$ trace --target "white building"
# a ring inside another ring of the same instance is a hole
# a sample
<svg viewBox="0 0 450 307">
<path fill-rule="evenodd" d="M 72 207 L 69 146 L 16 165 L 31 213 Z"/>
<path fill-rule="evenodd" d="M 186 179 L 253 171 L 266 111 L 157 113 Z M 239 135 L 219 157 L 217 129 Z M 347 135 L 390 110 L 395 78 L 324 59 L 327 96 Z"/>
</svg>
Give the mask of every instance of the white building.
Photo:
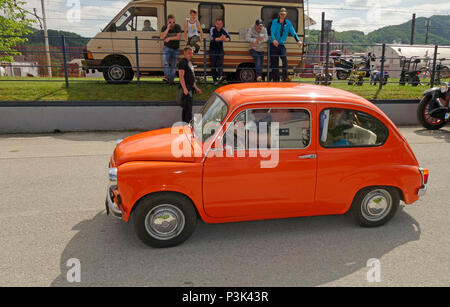
<svg viewBox="0 0 450 307">
<path fill-rule="evenodd" d="M 38 77 L 38 62 L 5 62 L 0 64 L 4 67 L 4 75 L 6 76 L 21 77 Z"/>
<path fill-rule="evenodd" d="M 403 56 L 407 59 L 414 57 L 421 59 L 421 61 L 417 67 L 419 69 L 423 67 L 430 67 L 430 71 L 433 65 L 434 49 L 434 45 L 386 45 L 385 58 L 386 59 L 384 69 L 389 73 L 390 77 L 399 78 L 401 73 L 400 60 Z M 450 46 L 439 46 L 438 51 L 437 59 L 446 59 L 441 61 L 445 65 L 450 65 Z M 380 61 L 382 53 L 382 46 L 369 47 L 369 51 L 375 53 L 377 60 L 377 69 L 380 70 Z"/>
</svg>

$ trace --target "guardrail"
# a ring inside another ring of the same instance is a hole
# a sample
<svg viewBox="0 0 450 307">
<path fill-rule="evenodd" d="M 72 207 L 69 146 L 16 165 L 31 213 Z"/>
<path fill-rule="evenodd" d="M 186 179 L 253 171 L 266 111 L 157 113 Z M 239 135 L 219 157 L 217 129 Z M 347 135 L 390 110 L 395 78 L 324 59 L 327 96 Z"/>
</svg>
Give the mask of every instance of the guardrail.
<svg viewBox="0 0 450 307">
<path fill-rule="evenodd" d="M 440 57 L 440 51 L 445 50 L 450 52 L 450 46 L 426 46 L 433 51 L 423 57 L 410 57 L 388 56 L 386 52 L 391 45 L 385 44 L 348 44 L 325 42 L 327 43 L 305 43 L 302 50 L 299 49 L 298 55 L 287 55 L 286 58 L 293 63 L 299 63 L 294 66 L 288 66 L 288 71 L 295 76 L 294 81 L 308 82 L 326 85 L 333 83 L 343 83 L 360 85 L 369 79 L 371 84 L 378 85 L 381 90 L 385 84 L 396 83 L 401 85 L 410 84 L 414 86 L 426 83 L 431 87 L 450 78 L 450 68 L 443 63 L 450 60 Z M 82 48 L 67 47 L 65 35 L 56 37 L 51 35 L 47 37 L 60 38 L 60 46 L 52 46 L 52 50 L 47 52 L 41 48 L 33 47 L 32 51 L 22 46 L 17 48 L 23 55 L 34 57 L 38 65 L 32 66 L 40 70 L 40 76 L 45 76 L 45 70 L 50 68 L 58 75 L 62 75 L 67 88 L 71 82 L 86 82 L 88 79 L 76 78 L 70 78 L 73 73 L 81 68 L 70 64 L 69 61 L 84 54 Z M 150 66 L 141 64 L 144 57 L 157 55 L 162 58 L 163 52 L 145 52 L 146 47 L 140 47 L 151 41 L 161 41 L 160 39 L 150 38 L 135 38 L 90 38 L 96 40 L 129 41 L 128 52 L 121 52 L 122 55 L 134 57 L 134 65 L 124 65 L 125 69 L 132 69 L 135 74 L 137 84 L 141 83 L 141 78 L 149 71 L 162 71 L 164 66 Z M 196 70 L 202 77 L 203 82 L 207 84 L 210 70 L 220 68 L 208 66 L 208 56 L 213 55 L 208 52 L 208 39 L 203 39 L 202 63 L 196 63 Z M 271 81 L 273 70 L 271 61 L 275 59 L 270 53 L 270 42 L 267 43 L 263 64 L 263 76 L 265 81 Z M 225 50 L 225 58 L 245 57 L 248 64 L 253 62 L 250 53 L 229 53 Z M 0 81 L 24 81 L 61 82 L 61 79 L 4 79 L 0 78 Z M 3 67 L 11 69 L 31 66 L 27 65 L 16 65 L 4 63 Z M 224 71 L 243 69 L 234 65 L 223 65 Z M 393 81 L 392 77 L 386 80 L 386 73 L 400 75 L 399 81 Z M 113 54 L 115 52 L 91 51 L 92 55 Z M 52 65 L 48 65 L 44 57 L 48 53 L 52 56 Z M 98 70 L 108 69 L 108 65 L 101 64 L 94 67 Z M 399 69 L 385 64 L 388 62 L 395 63 L 399 62 Z M 248 46 L 246 41 L 233 41 L 234 44 L 244 44 Z M 365 50 L 365 56 L 354 51 Z M 339 48 L 341 55 L 334 53 Z M 348 75 L 346 79 L 340 80 L 343 76 Z M 286 43 L 287 47 L 295 43 Z M 425 48 L 422 46 L 412 46 L 419 48 Z M 367 52 L 373 53 L 371 58 Z M 375 54 L 375 48 L 380 55 Z M 1 49 L 0 54 L 5 53 Z"/>
</svg>

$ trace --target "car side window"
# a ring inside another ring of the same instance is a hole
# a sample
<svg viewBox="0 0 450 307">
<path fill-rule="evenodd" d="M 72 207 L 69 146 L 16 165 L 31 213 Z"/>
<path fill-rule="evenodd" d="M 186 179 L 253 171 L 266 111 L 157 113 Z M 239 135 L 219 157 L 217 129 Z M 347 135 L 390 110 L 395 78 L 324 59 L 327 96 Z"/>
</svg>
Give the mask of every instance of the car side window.
<svg viewBox="0 0 450 307">
<path fill-rule="evenodd" d="M 236 149 L 267 149 L 271 148 L 288 149 L 300 149 L 308 147 L 310 143 L 310 116 L 307 110 L 298 109 L 271 108 L 273 109 L 251 109 L 240 112 L 226 130 L 226 136 L 223 140 L 223 145 L 229 145 Z"/>
<path fill-rule="evenodd" d="M 157 7 L 132 7 L 120 17 L 116 23 L 116 27 L 117 31 L 157 31 L 158 27 L 158 22 Z"/>
<path fill-rule="evenodd" d="M 319 130 L 320 143 L 322 147 L 336 148 L 337 147 L 354 147 L 377 146 L 384 144 L 388 136 L 388 128 L 380 121 L 374 117 L 364 112 L 348 109 L 329 108 L 321 111 L 319 120 L 320 132 Z"/>
</svg>

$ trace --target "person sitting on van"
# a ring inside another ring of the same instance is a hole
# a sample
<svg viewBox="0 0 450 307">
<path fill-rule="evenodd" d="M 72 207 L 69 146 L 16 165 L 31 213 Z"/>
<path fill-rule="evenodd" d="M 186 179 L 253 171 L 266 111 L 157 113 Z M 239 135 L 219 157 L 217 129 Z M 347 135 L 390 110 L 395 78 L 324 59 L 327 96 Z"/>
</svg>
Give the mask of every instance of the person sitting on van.
<svg viewBox="0 0 450 307">
<path fill-rule="evenodd" d="M 217 18 L 215 22 L 215 26 L 211 27 L 210 32 L 210 47 L 209 51 L 211 70 L 214 82 L 214 85 L 218 85 L 223 79 L 223 69 L 224 53 L 223 42 L 229 42 L 231 39 L 229 34 L 223 26 L 223 18 Z"/>
<path fill-rule="evenodd" d="M 151 24 L 150 20 L 145 20 L 144 22 L 144 26 L 142 30 L 143 31 L 155 31 L 155 29 L 151 27 Z"/>
<path fill-rule="evenodd" d="M 279 17 L 273 20 L 271 26 L 271 34 L 270 55 L 271 53 L 270 61 L 271 63 L 273 80 L 276 82 L 280 82 L 279 69 L 279 57 L 281 57 L 283 66 L 283 81 L 286 82 L 291 80 L 288 77 L 288 61 L 286 53 L 285 43 L 289 34 L 291 34 L 297 42 L 298 46 L 301 47 L 302 43 L 299 38 L 290 20 L 287 19 L 287 10 L 283 7 L 279 12 Z"/>
<path fill-rule="evenodd" d="M 268 39 L 267 31 L 263 24 L 263 22 L 261 19 L 257 19 L 252 27 L 250 27 L 246 35 L 246 39 L 249 43 L 250 53 L 255 61 L 255 69 L 258 82 L 262 81 L 262 64 L 264 56 L 264 49 L 265 43 Z"/>
<path fill-rule="evenodd" d="M 180 25 L 176 24 L 174 15 L 168 15 L 168 24 L 163 26 L 161 30 L 160 38 L 164 40 L 163 53 L 163 59 L 164 75 L 163 81 L 173 85 L 176 71 L 177 59 L 178 59 L 181 34 L 182 31 Z"/>
<path fill-rule="evenodd" d="M 191 9 L 190 12 L 190 18 L 187 18 L 185 22 L 184 29 L 184 35 L 187 45 L 191 46 L 195 48 L 194 53 L 198 53 L 200 49 L 199 41 L 203 41 L 203 31 L 201 27 L 201 25 L 197 17 L 198 13 L 196 9 Z"/>
</svg>

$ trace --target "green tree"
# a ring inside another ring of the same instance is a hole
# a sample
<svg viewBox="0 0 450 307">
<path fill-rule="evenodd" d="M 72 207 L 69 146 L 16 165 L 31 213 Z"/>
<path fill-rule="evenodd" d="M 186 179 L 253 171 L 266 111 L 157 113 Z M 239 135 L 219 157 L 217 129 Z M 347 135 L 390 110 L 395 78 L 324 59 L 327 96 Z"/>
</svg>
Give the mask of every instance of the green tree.
<svg viewBox="0 0 450 307">
<path fill-rule="evenodd" d="M 21 55 L 14 47 L 27 41 L 27 40 L 24 36 L 31 33 L 30 26 L 33 21 L 32 19 L 28 18 L 29 12 L 23 8 L 25 1 L 17 0 L 0 0 L 0 61 L 4 61 L 9 62 L 13 61 L 13 55 Z"/>
</svg>

